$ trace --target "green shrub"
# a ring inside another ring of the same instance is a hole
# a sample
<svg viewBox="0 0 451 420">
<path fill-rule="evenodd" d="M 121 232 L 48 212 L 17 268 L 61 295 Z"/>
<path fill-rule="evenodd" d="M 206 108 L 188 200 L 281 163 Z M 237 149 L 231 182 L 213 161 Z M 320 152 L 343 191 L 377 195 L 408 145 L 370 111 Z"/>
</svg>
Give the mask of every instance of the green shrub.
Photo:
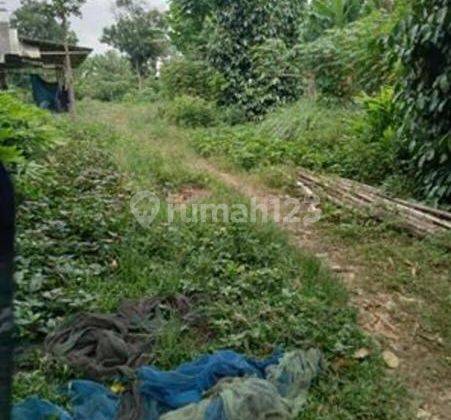
<svg viewBox="0 0 451 420">
<path fill-rule="evenodd" d="M 348 133 L 348 120 L 356 113 L 356 108 L 352 106 L 342 106 L 330 104 L 326 104 L 310 99 L 304 98 L 299 101 L 289 106 L 283 107 L 268 115 L 258 127 L 259 131 L 267 136 L 273 136 L 285 140 L 304 139 L 313 146 L 318 143 L 330 146 L 336 143 Z"/>
<path fill-rule="evenodd" d="M 196 127 L 208 127 L 216 124 L 218 120 L 217 109 L 215 104 L 202 98 L 183 95 L 185 96 L 178 96 L 168 103 L 164 109 L 164 114 L 170 122 L 183 127 L 193 128 Z"/>
<path fill-rule="evenodd" d="M 259 125 L 251 124 L 242 125 L 231 128 L 215 128 L 197 133 L 194 137 L 194 144 L 198 151 L 204 155 L 219 155 L 228 157 L 234 164 L 248 170 L 262 166 L 268 166 L 289 163 L 317 169 L 330 166 L 335 162 L 333 152 L 346 138 L 350 130 L 347 121 L 352 112 L 343 108 L 324 106 L 309 100 L 303 100 L 295 104 L 281 109 L 270 115 Z"/>
<path fill-rule="evenodd" d="M 136 92 L 138 85 L 137 77 L 133 72 L 127 59 L 121 56 L 116 51 L 109 51 L 102 55 L 96 55 L 86 60 L 77 72 L 77 95 L 81 98 L 89 98 L 104 101 L 119 101 L 123 99 L 125 95 Z"/>
<path fill-rule="evenodd" d="M 141 103 L 154 103 L 158 101 L 162 98 L 162 85 L 160 80 L 156 78 L 150 77 L 145 80 L 142 89 L 135 89 L 130 91 L 124 95 L 122 99 L 124 102 Z"/>
<path fill-rule="evenodd" d="M 246 113 L 244 109 L 238 105 L 231 105 L 227 106 L 223 106 L 219 108 L 219 113 L 221 121 L 227 125 L 232 126 L 245 123 L 247 120 Z"/>
<path fill-rule="evenodd" d="M 238 103 L 246 110 L 247 114 L 250 119 L 259 119 L 263 115 L 280 105 L 299 99 L 303 91 L 303 84 L 300 69 L 295 60 L 296 52 L 281 39 L 272 38 L 267 40 L 260 45 L 251 48 L 250 53 L 253 68 L 251 76 L 244 91 L 244 95 L 239 99 Z"/>
<path fill-rule="evenodd" d="M 379 94 L 373 97 L 363 95 L 360 100 L 363 111 L 353 118 L 352 125 L 353 134 L 349 138 L 337 152 L 337 168 L 339 173 L 345 176 L 369 183 L 380 184 L 393 175 L 400 175 L 403 171 L 403 163 L 401 159 L 401 148 L 396 135 L 397 122 L 393 92 L 392 88 L 386 87 L 381 90 Z"/>
<path fill-rule="evenodd" d="M 171 99 L 181 95 L 196 96 L 207 100 L 214 101 L 218 100 L 225 85 L 225 81 L 221 74 L 216 71 L 206 63 L 202 61 L 195 61 L 184 58 L 178 58 L 172 60 L 164 65 L 161 71 L 161 78 L 163 93 Z"/>
<path fill-rule="evenodd" d="M 259 125 L 249 124 L 226 128 L 218 127 L 196 133 L 193 140 L 195 148 L 204 156 L 218 155 L 226 157 L 236 165 L 247 170 L 286 164 L 317 170 L 325 169 L 346 177 L 373 184 L 397 184 L 394 178 L 405 176 L 403 149 L 397 139 L 396 132 L 397 123 L 392 88 L 384 88 L 376 97 L 362 96 L 359 107 L 353 106 L 349 107 L 325 104 L 304 99 L 295 104 L 281 109 L 269 116 Z"/>
<path fill-rule="evenodd" d="M 370 93 L 375 92 L 383 85 L 392 81 L 394 72 L 392 63 L 387 58 L 387 54 L 390 48 L 388 41 L 390 35 L 399 18 L 397 13 L 387 13 L 383 11 L 375 11 L 370 15 L 350 24 L 344 28 L 338 28 L 327 31 L 323 36 L 312 42 L 299 44 L 299 62 L 306 75 L 310 74 L 314 75 L 318 91 L 326 96 L 349 99 L 362 90 Z"/>
<path fill-rule="evenodd" d="M 292 150 L 286 142 L 275 145 L 265 137 L 261 136 L 250 126 L 241 126 L 234 129 L 228 129 L 209 131 L 199 134 L 196 138 L 196 148 L 203 156 L 216 155 L 227 156 L 236 166 L 249 170 L 258 166 L 280 163 L 284 160 L 289 158 L 288 156 Z"/>
<path fill-rule="evenodd" d="M 451 8 L 448 0 L 419 0 L 413 3 L 411 15 L 398 27 L 393 41 L 398 45 L 395 51 L 395 58 L 400 58 L 403 69 L 397 87 L 397 104 L 402 121 L 400 134 L 405 144 L 410 149 L 411 163 L 411 172 L 417 180 L 417 190 L 420 196 L 435 202 L 450 202 L 451 198 Z"/>
<path fill-rule="evenodd" d="M 346 25 L 354 21 L 368 13 L 368 9 L 373 9 L 376 5 L 371 5 L 372 1 L 350 0 L 310 0 L 305 7 L 300 20 L 300 39 L 307 41 L 312 41 L 323 35 L 326 30 L 338 27 L 342 28 Z"/>
<path fill-rule="evenodd" d="M 11 95 L 6 93 L 0 93 L 0 160 L 4 163 L 23 163 L 27 160 L 33 159 L 50 148 L 55 143 L 57 136 L 56 130 L 50 114 L 34 106 L 23 103 L 18 99 Z"/>
</svg>

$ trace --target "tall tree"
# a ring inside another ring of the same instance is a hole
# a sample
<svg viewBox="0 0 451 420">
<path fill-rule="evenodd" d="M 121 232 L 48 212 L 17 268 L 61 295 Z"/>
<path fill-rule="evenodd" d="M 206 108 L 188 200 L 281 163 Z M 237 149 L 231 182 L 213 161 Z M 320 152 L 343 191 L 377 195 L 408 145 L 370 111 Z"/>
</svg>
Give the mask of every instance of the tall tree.
<svg viewBox="0 0 451 420">
<path fill-rule="evenodd" d="M 54 12 L 57 19 L 58 19 L 64 34 L 65 34 L 64 44 L 65 56 L 65 77 L 66 87 L 68 91 L 69 99 L 69 112 L 73 115 L 75 112 L 75 104 L 74 81 L 73 72 L 69 48 L 70 42 L 70 25 L 69 20 L 71 16 L 81 17 L 81 8 L 87 0 L 50 0 L 48 4 Z"/>
<path fill-rule="evenodd" d="M 77 93 L 82 97 L 88 97 L 104 101 L 109 101 L 120 100 L 128 93 L 136 89 L 137 80 L 129 61 L 115 50 L 111 50 L 101 55 L 95 55 L 87 59 L 77 71 Z"/>
<path fill-rule="evenodd" d="M 180 51 L 186 54 L 199 55 L 223 75 L 228 82 L 221 102 L 237 104 L 243 107 L 249 117 L 257 117 L 274 105 L 296 98 L 300 92 L 292 86 L 300 86 L 296 81 L 298 74 L 292 65 L 293 55 L 293 47 L 297 42 L 299 35 L 299 19 L 307 0 L 247 0 L 239 1 L 211 0 L 170 0 L 169 22 L 171 26 L 169 32 L 172 40 Z"/>
<path fill-rule="evenodd" d="M 400 134 L 410 153 L 409 161 L 413 174 L 417 177 L 420 194 L 435 202 L 451 203 L 451 9 L 449 0 L 418 0 L 412 3 L 412 9 L 407 18 L 399 26 L 398 31 L 395 35 L 396 47 L 393 58 L 401 61 L 402 72 L 397 84 L 396 101 L 402 121 Z"/>
<path fill-rule="evenodd" d="M 125 0 L 116 2 L 120 8 L 114 24 L 103 31 L 102 42 L 106 43 L 117 49 L 126 55 L 138 77 L 139 83 L 141 89 L 143 80 L 151 71 L 156 71 L 156 65 L 159 57 L 164 55 L 168 47 L 168 39 L 166 33 L 166 24 L 164 15 L 157 10 L 145 10 L 141 4 L 134 1 Z"/>
<path fill-rule="evenodd" d="M 312 0 L 306 7 L 301 22 L 301 37 L 303 41 L 312 41 L 319 37 L 328 29 L 335 28 L 342 28 L 360 17 L 365 7 L 365 1 L 359 0 Z"/>
<path fill-rule="evenodd" d="M 273 106 L 295 98 L 296 92 L 289 93 L 293 78 L 288 74 L 284 74 L 289 66 L 284 61 L 289 59 L 288 51 L 292 51 L 298 39 L 298 21 L 305 0 L 268 0 L 264 2 L 257 0 L 247 0 L 242 2 L 222 2 L 221 6 L 216 8 L 212 21 L 212 29 L 207 50 L 207 60 L 219 71 L 224 75 L 228 83 L 226 93 L 225 102 L 239 104 L 245 109 L 248 116 L 252 118 L 259 116 Z M 270 72 L 274 77 L 268 78 L 263 69 L 271 66 L 278 71 Z M 270 50 L 276 48 L 275 52 Z"/>
<path fill-rule="evenodd" d="M 197 53 L 205 47 L 208 41 L 207 31 L 205 30 L 218 4 L 218 0 L 169 0 L 170 7 L 168 15 L 168 22 L 170 26 L 169 34 L 172 42 L 179 51 L 185 54 L 193 54 Z"/>
<path fill-rule="evenodd" d="M 63 43 L 66 38 L 66 34 L 60 24 L 57 20 L 55 12 L 51 5 L 45 2 L 37 0 L 21 0 L 20 6 L 13 14 L 11 19 L 13 26 L 17 28 L 20 36 L 26 37 L 39 40 L 43 40 Z M 68 36 L 70 44 L 77 44 L 77 37 L 73 31 L 69 31 Z"/>
</svg>

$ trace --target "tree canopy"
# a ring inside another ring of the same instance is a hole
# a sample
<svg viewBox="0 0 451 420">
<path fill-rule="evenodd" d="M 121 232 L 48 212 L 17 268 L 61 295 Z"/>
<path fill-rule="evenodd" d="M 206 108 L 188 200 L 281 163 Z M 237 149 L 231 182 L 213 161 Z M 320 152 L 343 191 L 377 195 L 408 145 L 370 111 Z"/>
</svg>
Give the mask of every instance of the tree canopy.
<svg viewBox="0 0 451 420">
<path fill-rule="evenodd" d="M 88 97 L 104 101 L 108 101 L 121 100 L 128 93 L 136 89 L 137 85 L 136 75 L 132 70 L 129 61 L 113 49 L 101 55 L 96 55 L 89 57 L 77 71 L 77 94 L 81 97 Z"/>
<path fill-rule="evenodd" d="M 20 35 L 34 39 L 51 41 L 56 42 L 64 42 L 66 34 L 65 31 L 61 26 L 57 19 L 56 9 L 53 8 L 51 3 L 37 0 L 21 0 L 21 6 L 12 14 L 12 23 L 18 30 Z M 68 38 L 70 44 L 77 44 L 77 39 L 76 35 L 73 31 L 69 31 Z"/>
<path fill-rule="evenodd" d="M 166 23 L 163 14 L 156 10 L 146 10 L 140 5 L 136 3 L 125 2 L 117 2 L 121 9 L 114 24 L 103 31 L 102 41 L 115 48 L 126 55 L 135 71 L 138 75 L 140 79 L 155 70 L 158 58 L 164 55 L 168 45 L 168 40 L 166 34 Z"/>
</svg>

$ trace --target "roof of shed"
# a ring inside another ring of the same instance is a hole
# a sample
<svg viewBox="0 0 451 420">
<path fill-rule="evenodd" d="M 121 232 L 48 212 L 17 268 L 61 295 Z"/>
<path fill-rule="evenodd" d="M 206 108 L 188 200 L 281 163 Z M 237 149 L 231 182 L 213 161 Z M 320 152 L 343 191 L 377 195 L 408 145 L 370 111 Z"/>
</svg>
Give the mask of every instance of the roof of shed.
<svg viewBox="0 0 451 420">
<path fill-rule="evenodd" d="M 65 53 L 64 44 L 54 42 L 32 39 L 23 37 L 19 37 L 18 41 L 19 45 L 19 51 L 5 52 L 2 56 L 2 60 L 0 60 L 0 68 L 9 69 L 16 69 L 33 66 L 53 69 L 65 67 Z M 93 49 L 79 46 L 69 45 L 69 52 L 73 68 L 77 67 L 84 62 Z"/>
<path fill-rule="evenodd" d="M 37 40 L 21 37 L 19 39 L 21 43 L 33 47 L 39 48 L 41 57 L 39 60 L 45 66 L 64 66 L 65 60 L 65 53 L 64 44 L 47 41 Z M 73 45 L 69 45 L 69 51 L 73 67 L 79 66 L 88 56 L 92 52 L 91 48 L 84 47 Z"/>
</svg>

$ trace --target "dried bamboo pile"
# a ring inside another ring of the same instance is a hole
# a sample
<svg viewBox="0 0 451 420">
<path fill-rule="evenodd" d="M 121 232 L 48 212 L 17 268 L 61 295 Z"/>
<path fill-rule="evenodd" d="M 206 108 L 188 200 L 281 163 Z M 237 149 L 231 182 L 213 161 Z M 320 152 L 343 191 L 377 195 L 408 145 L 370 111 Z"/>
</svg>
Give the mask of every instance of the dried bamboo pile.
<svg viewBox="0 0 451 420">
<path fill-rule="evenodd" d="M 389 197 L 378 189 L 355 181 L 337 177 L 328 177 L 301 170 L 299 173 L 298 184 L 308 194 L 314 192 L 325 197 L 335 204 L 343 207 L 363 212 L 377 219 L 406 230 L 418 237 L 422 238 L 428 235 L 448 231 L 451 227 L 451 213 L 426 206 L 421 204 Z"/>
</svg>

